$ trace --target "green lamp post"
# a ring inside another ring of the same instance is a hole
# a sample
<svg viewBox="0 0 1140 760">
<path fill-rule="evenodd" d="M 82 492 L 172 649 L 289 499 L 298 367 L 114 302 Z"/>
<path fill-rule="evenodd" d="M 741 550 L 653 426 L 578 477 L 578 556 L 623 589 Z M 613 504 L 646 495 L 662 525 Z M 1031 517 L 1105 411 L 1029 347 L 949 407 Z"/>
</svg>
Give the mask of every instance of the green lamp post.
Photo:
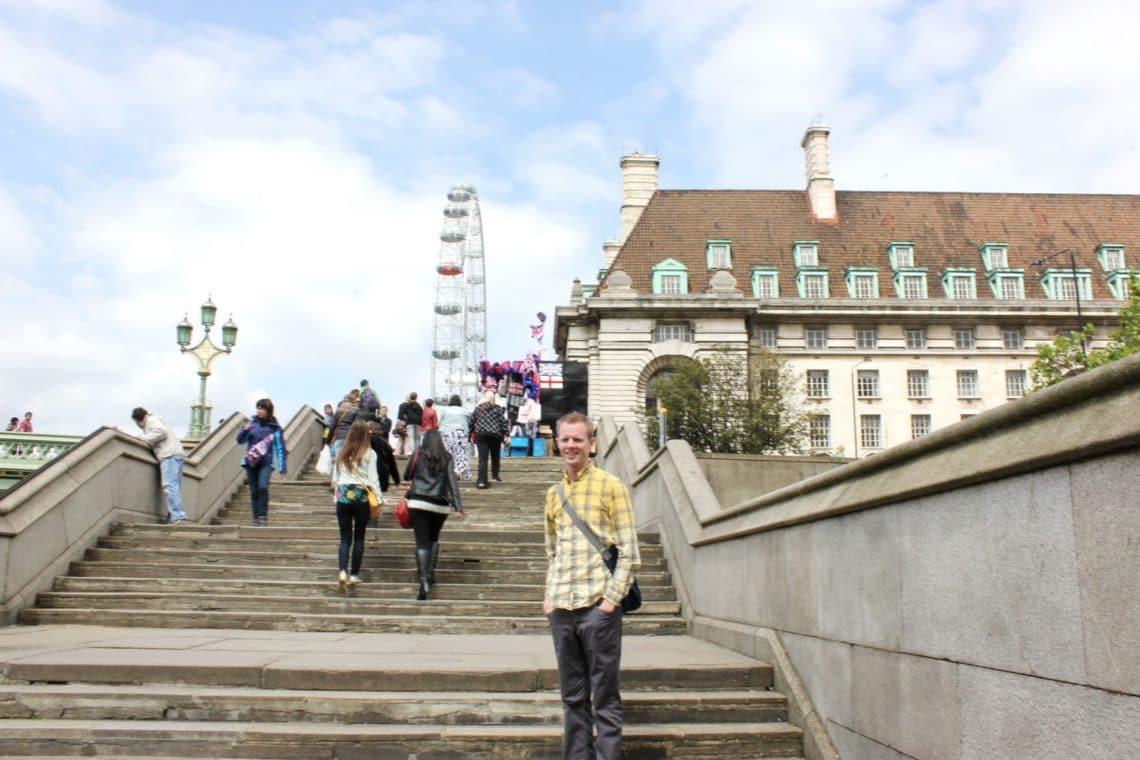
<svg viewBox="0 0 1140 760">
<path fill-rule="evenodd" d="M 222 354 L 231 352 L 236 343 L 238 328 L 231 317 L 222 327 L 222 348 L 217 347 L 210 339 L 209 333 L 215 322 L 217 308 L 209 297 L 200 307 L 201 323 L 205 331 L 203 339 L 195 346 L 190 347 L 193 328 L 186 315 L 176 327 L 177 340 L 181 353 L 190 353 L 197 358 L 199 365 L 198 373 L 200 380 L 198 401 L 191 405 L 191 419 L 187 439 L 202 439 L 210 432 L 212 406 L 207 405 L 206 396 L 207 379 L 210 375 L 213 361 Z"/>
</svg>

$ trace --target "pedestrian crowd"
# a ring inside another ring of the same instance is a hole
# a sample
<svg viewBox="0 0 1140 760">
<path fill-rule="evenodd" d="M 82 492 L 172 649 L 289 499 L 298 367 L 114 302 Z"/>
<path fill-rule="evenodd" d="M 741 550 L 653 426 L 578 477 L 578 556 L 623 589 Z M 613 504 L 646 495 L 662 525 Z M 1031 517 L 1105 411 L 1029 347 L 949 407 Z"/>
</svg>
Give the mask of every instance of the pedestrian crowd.
<svg viewBox="0 0 1140 760">
<path fill-rule="evenodd" d="M 564 716 L 563 758 L 622 758 L 622 714 L 620 672 L 623 607 L 636 590 L 634 574 L 641 565 L 629 488 L 619 478 L 596 467 L 589 459 L 595 441 L 592 426 L 585 416 L 574 411 L 558 420 L 554 436 L 565 467 L 559 482 L 547 490 L 544 507 L 544 541 L 548 563 L 542 608 L 550 627 L 558 669 Z M 474 409 L 466 410 L 456 395 L 438 410 L 431 398 L 420 404 L 414 391 L 400 404 L 394 421 L 364 379 L 337 404 L 324 406 L 330 480 L 339 531 L 337 586 L 341 594 L 360 584 L 367 526 L 383 504 L 383 496 L 392 485 L 407 484 L 405 498 L 415 542 L 418 600 L 426 600 L 436 580 L 441 531 L 448 518 L 465 518 L 459 481 L 471 479 L 471 445 L 478 451 L 476 487 L 486 489 L 492 480 L 500 483 L 500 450 L 509 439 L 506 413 L 490 391 Z M 247 447 L 242 462 L 250 488 L 253 526 L 268 526 L 270 474 L 288 472 L 285 438 L 269 398 L 256 401 L 254 417 L 243 425 L 236 440 Z M 139 406 L 131 414 L 158 461 L 171 524 L 181 523 L 187 518 L 181 500 L 182 442 L 162 419 Z M 395 452 L 409 457 L 401 474 L 395 459 Z"/>
</svg>

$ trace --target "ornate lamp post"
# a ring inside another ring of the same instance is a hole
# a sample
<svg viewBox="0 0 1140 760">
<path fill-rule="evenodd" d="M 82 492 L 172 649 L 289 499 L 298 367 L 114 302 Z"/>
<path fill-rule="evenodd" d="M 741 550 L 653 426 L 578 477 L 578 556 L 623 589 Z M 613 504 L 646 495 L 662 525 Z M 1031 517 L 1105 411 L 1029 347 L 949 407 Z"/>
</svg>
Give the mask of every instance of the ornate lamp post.
<svg viewBox="0 0 1140 760">
<path fill-rule="evenodd" d="M 219 355 L 231 352 L 236 343 L 238 328 L 231 318 L 222 326 L 222 348 L 217 347 L 210 339 L 209 334 L 215 322 L 217 308 L 209 297 L 200 307 L 201 323 L 205 331 L 203 339 L 193 347 L 189 347 L 193 328 L 186 315 L 176 327 L 178 345 L 182 353 L 190 353 L 196 357 L 199 363 L 198 373 L 200 380 L 198 401 L 191 406 L 191 419 L 187 439 L 203 439 L 210 431 L 212 407 L 206 403 L 206 386 L 213 362 Z"/>
</svg>

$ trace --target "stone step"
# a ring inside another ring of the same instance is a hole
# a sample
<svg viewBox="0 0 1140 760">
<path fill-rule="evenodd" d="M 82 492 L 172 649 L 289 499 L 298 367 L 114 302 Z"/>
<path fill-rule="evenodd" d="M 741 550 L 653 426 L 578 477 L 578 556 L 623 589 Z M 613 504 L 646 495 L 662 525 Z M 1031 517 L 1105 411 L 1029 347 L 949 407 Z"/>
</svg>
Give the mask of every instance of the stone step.
<svg viewBox="0 0 1140 760">
<path fill-rule="evenodd" d="M 519 692 L 442 691 L 431 693 L 430 699 L 409 700 L 407 692 L 337 690 L 267 689 L 252 687 L 207 687 L 192 685 L 21 684 L 0 686 L 0 719 L 251 721 L 268 722 L 436 725 L 506 724 L 517 725 L 560 725 L 564 715 L 561 700 L 556 690 Z M 642 691 L 625 684 L 622 701 L 625 725 L 653 723 L 774 722 L 787 720 L 785 697 L 776 691 L 752 689 L 710 691 L 704 690 Z"/>
<path fill-rule="evenodd" d="M 351 593 L 343 595 L 338 592 L 331 571 L 327 588 L 329 593 L 325 597 L 282 595 L 251 596 L 244 594 L 200 594 L 165 592 L 42 592 L 37 597 L 37 607 L 44 609 L 160 610 L 165 611 L 191 610 L 214 611 L 286 612 L 290 614 L 348 614 L 382 616 L 422 616 L 527 618 L 542 614 L 538 593 L 520 600 L 445 600 L 431 599 L 425 602 L 416 601 L 411 593 L 403 599 L 383 599 Z M 678 615 L 681 606 L 675 601 L 646 601 L 636 615 Z"/>
<path fill-rule="evenodd" d="M 330 579 L 303 581 L 248 580 L 237 578 L 179 578 L 155 577 L 149 570 L 132 577 L 100 577 L 58 576 L 53 583 L 53 591 L 78 593 L 101 592 L 136 592 L 195 593 L 263 595 L 322 596 L 329 594 Z M 514 584 L 475 585 L 471 584 L 437 583 L 432 590 L 433 600 L 536 600 L 542 592 L 540 583 L 530 585 Z M 407 582 L 373 582 L 360 584 L 352 590 L 357 598 L 407 598 L 419 588 L 410 574 Z M 642 587 L 644 601 L 676 601 L 676 591 L 672 586 L 647 586 Z"/>
<path fill-rule="evenodd" d="M 297 613 L 292 611 L 274 612 L 248 611 L 103 609 L 95 607 L 69 609 L 25 608 L 18 613 L 18 622 L 23 625 L 104 625 L 130 627 L 191 628 L 253 630 L 396 633 L 536 634 L 548 631 L 547 619 L 540 614 L 531 617 L 475 616 L 447 616 L 445 606 L 439 606 L 437 615 L 429 614 L 435 607 L 415 617 L 382 615 Z M 687 623 L 677 615 L 649 615 L 638 612 L 628 616 L 622 625 L 625 632 L 641 635 L 680 635 L 686 633 Z"/>
<path fill-rule="evenodd" d="M 70 564 L 69 573 L 79 576 L 124 577 L 207 578 L 216 577 L 286 580 L 312 580 L 333 568 L 334 563 L 317 560 L 308 565 L 295 564 L 286 566 L 225 564 L 203 560 L 197 563 L 194 554 L 183 555 L 182 561 L 156 565 L 135 553 L 125 552 L 123 561 L 109 562 L 76 561 Z M 489 586 L 500 584 L 542 586 L 545 581 L 545 571 L 500 571 L 473 568 L 449 569 L 444 565 L 437 571 L 437 578 L 442 583 Z M 370 567 L 367 549 L 360 576 L 366 582 L 399 582 L 404 580 L 403 574 L 412 570 L 375 568 Z M 672 582 L 670 573 L 638 572 L 638 585 L 653 586 L 670 586 Z"/>
<path fill-rule="evenodd" d="M 279 538 L 273 535 L 199 536 L 187 533 L 167 533 L 149 536 L 135 536 L 114 534 L 100 538 L 97 543 L 98 548 L 198 551 L 316 552 L 336 551 L 340 536 L 326 538 L 308 537 Z M 539 558 L 546 563 L 545 545 L 539 543 L 520 542 L 497 544 L 459 540 L 447 532 L 441 535 L 441 550 L 454 557 L 474 560 L 483 559 Z M 387 553 L 405 554 L 414 550 L 414 536 L 406 535 L 387 536 L 387 540 L 377 539 L 374 528 L 371 535 L 365 538 L 374 548 Z M 648 544 L 639 548 L 643 567 L 663 559 L 662 547 Z"/>
<path fill-rule="evenodd" d="M 203 535 L 252 537 L 261 539 L 274 538 L 300 538 L 339 541 L 339 531 L 335 523 L 322 528 L 279 526 L 273 525 L 257 528 L 249 525 L 235 526 L 200 525 L 186 524 L 171 526 L 149 523 L 120 523 L 115 525 L 111 535 L 116 536 L 133 535 L 154 536 L 158 535 L 199 536 Z M 509 531 L 469 528 L 459 521 L 454 524 L 449 521 L 441 534 L 444 542 L 476 542 L 492 544 L 544 544 L 544 535 L 541 528 Z M 399 528 L 389 516 L 381 516 L 380 528 L 369 528 L 369 540 L 377 539 L 382 543 L 412 539 L 411 531 Z M 653 546 L 660 545 L 660 533 L 648 531 L 644 532 L 638 531 L 639 545 Z"/>
<path fill-rule="evenodd" d="M 9 756 L 52 755 L 59 757 L 114 753 L 189 758 L 381 758 L 446 758 L 450 760 L 537 759 L 561 757 L 561 726 L 346 725 L 342 724 L 180 721 L 56 720 L 14 720 L 5 722 L 0 733 L 0 751 Z M 801 730 L 785 723 L 732 724 L 726 723 L 651 724 L 625 726 L 623 746 L 629 758 L 670 757 L 692 760 L 722 760 L 726 758 L 799 757 L 801 744 Z"/>
</svg>

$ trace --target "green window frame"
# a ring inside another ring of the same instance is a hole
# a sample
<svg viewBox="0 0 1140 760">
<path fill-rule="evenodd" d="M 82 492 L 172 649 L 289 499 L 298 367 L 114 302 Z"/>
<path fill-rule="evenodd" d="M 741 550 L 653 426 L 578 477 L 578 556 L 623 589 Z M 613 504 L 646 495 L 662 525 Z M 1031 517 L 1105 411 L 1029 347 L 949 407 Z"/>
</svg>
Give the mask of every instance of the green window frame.
<svg viewBox="0 0 1140 760">
<path fill-rule="evenodd" d="M 805 298 L 821 299 L 829 297 L 829 282 L 827 269 L 822 267 L 808 267 L 797 270 L 796 279 L 797 290 L 800 297 Z M 808 282 L 809 278 L 816 278 L 819 277 L 822 284 L 822 290 L 820 294 L 808 294 L 809 287 Z"/>
<path fill-rule="evenodd" d="M 731 241 L 727 240 L 708 240 L 706 243 L 706 266 L 708 270 L 721 269 L 732 269 L 732 250 Z M 714 257 L 723 251 L 725 264 L 718 264 L 714 261 Z"/>
<path fill-rule="evenodd" d="M 855 299 L 876 299 L 879 297 L 878 274 L 877 268 L 869 267 L 849 267 L 846 272 L 845 277 L 845 281 L 849 297 Z M 858 291 L 860 282 L 860 278 L 866 278 L 870 277 L 870 290 L 868 295 L 860 295 Z"/>
<path fill-rule="evenodd" d="M 980 250 L 980 254 L 985 268 L 988 273 L 997 270 L 1005 270 L 1009 268 L 1008 260 L 1008 244 L 996 242 L 988 243 L 983 244 Z"/>
<path fill-rule="evenodd" d="M 987 280 L 996 299 L 1003 300 L 1021 300 L 1025 299 L 1024 278 L 1022 269 L 998 269 L 988 275 Z M 1012 281 L 1016 290 L 1011 292 L 1007 290 L 1005 286 Z"/>
<path fill-rule="evenodd" d="M 902 241 L 893 241 L 888 246 L 888 256 L 892 269 L 896 272 L 901 269 L 907 269 L 914 268 L 915 264 L 915 247 L 912 242 Z"/>
<path fill-rule="evenodd" d="M 1131 270 L 1125 269 L 1110 272 L 1107 277 L 1107 284 L 1116 299 L 1121 300 L 1126 300 L 1129 296 L 1129 281 L 1135 281 L 1135 287 L 1140 288 L 1140 270 Z"/>
<path fill-rule="evenodd" d="M 1098 259 L 1104 271 L 1108 273 L 1125 270 L 1127 269 L 1124 246 L 1117 243 L 1099 244 L 1096 253 Z"/>
<path fill-rule="evenodd" d="M 926 299 L 928 296 L 927 281 L 927 272 L 926 268 L 911 267 L 904 267 L 897 270 L 892 278 L 897 297 L 901 299 Z M 919 277 L 921 281 L 921 293 L 917 296 L 908 295 L 906 289 L 907 277 Z"/>
<path fill-rule="evenodd" d="M 793 256 L 795 265 L 798 269 L 807 268 L 817 268 L 820 266 L 819 245 L 819 241 L 793 241 Z"/>
<path fill-rule="evenodd" d="M 751 283 L 753 294 L 755 298 L 779 298 L 779 285 L 778 268 L 773 266 L 757 266 L 752 268 L 751 277 Z M 761 283 L 762 279 L 772 284 L 772 292 L 769 296 L 762 293 Z"/>
<path fill-rule="evenodd" d="M 976 274 L 973 268 L 956 267 L 944 270 L 942 277 L 942 284 L 946 298 L 959 300 L 966 299 L 977 299 L 976 280 Z M 956 283 L 964 278 L 968 283 L 968 295 L 956 295 Z"/>
<path fill-rule="evenodd" d="M 687 267 L 674 259 L 670 258 L 658 263 L 653 267 L 651 276 L 652 292 L 657 295 L 682 295 L 688 293 L 688 276 Z M 664 277 L 679 276 L 679 288 L 677 293 L 665 294 L 664 289 Z"/>
<path fill-rule="evenodd" d="M 1061 283 L 1075 279 L 1077 295 L 1083 300 L 1092 300 L 1091 287 L 1091 269 L 1078 267 L 1075 272 L 1070 268 L 1057 269 L 1053 268 L 1046 269 L 1041 278 L 1041 283 L 1047 298 L 1051 300 L 1072 300 L 1064 296 Z"/>
</svg>

